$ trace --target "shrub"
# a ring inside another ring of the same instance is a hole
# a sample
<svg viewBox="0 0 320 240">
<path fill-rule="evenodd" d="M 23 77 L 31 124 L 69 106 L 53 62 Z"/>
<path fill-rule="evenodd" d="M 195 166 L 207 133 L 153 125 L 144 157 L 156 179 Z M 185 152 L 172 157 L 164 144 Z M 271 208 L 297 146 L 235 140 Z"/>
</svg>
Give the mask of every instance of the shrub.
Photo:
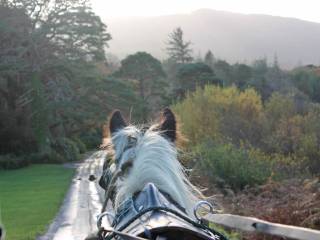
<svg viewBox="0 0 320 240">
<path fill-rule="evenodd" d="M 0 169 L 4 169 L 4 170 L 21 168 L 26 166 L 30 163 L 25 158 L 21 156 L 17 156 L 12 154 L 8 154 L 4 155 L 0 155 Z"/>
<path fill-rule="evenodd" d="M 48 153 L 46 156 L 46 160 L 47 158 L 48 163 L 63 163 L 69 160 L 69 159 L 64 157 L 60 154 L 57 152 L 53 150 L 52 150 L 49 155 Z"/>
<path fill-rule="evenodd" d="M 83 134 L 80 135 L 79 138 L 85 145 L 87 149 L 88 150 L 92 149 L 96 149 L 101 143 L 102 136 L 101 135 L 101 129 L 95 129 L 88 131 Z"/>
<path fill-rule="evenodd" d="M 33 153 L 26 155 L 22 156 L 18 156 L 11 154 L 4 155 L 0 155 L 0 169 L 6 169 L 4 170 L 12 169 L 16 169 L 20 168 L 25 167 L 32 163 L 51 163 L 58 164 L 63 163 L 67 161 L 67 159 L 65 158 L 60 154 L 54 150 L 51 150 L 51 151 L 43 153 Z"/>
<path fill-rule="evenodd" d="M 240 145 L 241 141 L 246 141 L 254 146 L 258 146 L 263 132 L 262 126 L 263 112 L 263 106 L 259 95 L 252 89 L 248 89 L 242 92 L 235 87 L 223 88 L 209 85 L 202 89 L 197 89 L 197 91 L 188 95 L 186 99 L 176 104 L 173 108 L 182 121 L 182 128 L 183 132 L 188 138 L 191 144 L 195 144 L 207 138 L 222 143 L 231 143 L 236 145 Z"/>
<path fill-rule="evenodd" d="M 75 143 L 76 143 L 80 153 L 81 153 L 81 154 L 86 152 L 87 151 L 87 147 L 86 146 L 82 141 L 82 140 L 76 137 L 72 139 Z"/>
<path fill-rule="evenodd" d="M 57 157 L 59 160 L 60 158 L 59 154 L 60 155 L 64 157 L 66 161 L 75 161 L 79 160 L 80 156 L 80 152 L 77 146 L 77 144 L 70 139 L 66 138 L 58 138 L 53 142 L 52 147 L 56 152 L 57 153 L 56 155 L 53 151 L 53 156 L 50 156 L 49 159 L 53 157 Z"/>
<path fill-rule="evenodd" d="M 254 89 L 248 89 L 241 91 L 235 87 L 231 87 L 223 88 L 209 85 L 202 89 L 197 89 L 194 93 L 190 94 L 182 101 L 175 104 L 173 108 L 181 120 L 182 132 L 189 140 L 187 147 L 192 148 L 207 139 L 217 145 L 215 150 L 210 150 L 207 154 L 222 154 L 222 152 L 228 150 L 217 146 L 230 145 L 242 150 L 232 151 L 225 156 L 227 162 L 230 157 L 235 161 L 234 165 L 240 164 L 242 157 L 251 152 L 260 153 L 253 158 L 269 158 L 273 166 L 273 170 L 278 172 L 274 172 L 273 176 L 295 176 L 291 173 L 306 175 L 305 171 L 300 170 L 304 168 L 313 174 L 320 174 L 320 104 L 308 102 L 298 94 L 293 92 L 286 95 L 275 92 L 265 104 L 262 104 L 259 94 Z M 237 154 L 241 156 L 238 160 L 233 156 Z M 220 165 L 224 167 L 229 168 L 221 163 Z"/>
<path fill-rule="evenodd" d="M 40 152 L 30 154 L 25 157 L 31 163 L 49 163 L 58 164 L 63 163 L 67 161 L 67 159 L 57 152 L 54 150 L 52 149 L 47 152 L 38 153 Z"/>
<path fill-rule="evenodd" d="M 259 154 L 250 152 L 244 149 L 239 149 L 230 144 L 220 145 L 216 145 L 208 143 L 198 145 L 195 149 L 195 152 L 199 155 L 200 159 L 198 163 L 201 169 L 209 178 L 212 182 L 216 182 L 217 179 L 221 179 L 233 189 L 242 189 L 247 185 L 251 186 L 253 185 L 265 183 L 272 174 L 272 164 L 267 157 Z"/>
<path fill-rule="evenodd" d="M 49 148 L 44 152 L 37 152 L 21 156 L 18 156 L 10 154 L 4 155 L 0 155 L 0 169 L 14 169 L 24 167 L 32 163 L 51 163 L 58 164 L 67 162 L 72 161 L 76 161 L 80 159 L 80 152 L 78 146 L 80 146 L 82 152 L 86 151 L 85 145 L 79 140 L 73 141 L 67 138 L 57 138 L 52 144 L 51 148 Z"/>
</svg>

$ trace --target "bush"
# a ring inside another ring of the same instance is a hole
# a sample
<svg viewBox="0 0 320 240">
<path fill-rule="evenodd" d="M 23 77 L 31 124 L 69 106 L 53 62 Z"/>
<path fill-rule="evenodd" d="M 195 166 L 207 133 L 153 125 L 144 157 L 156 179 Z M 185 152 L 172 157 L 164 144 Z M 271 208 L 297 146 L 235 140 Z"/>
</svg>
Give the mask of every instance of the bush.
<svg viewBox="0 0 320 240">
<path fill-rule="evenodd" d="M 12 154 L 7 154 L 5 155 L 0 155 L 0 169 L 8 170 L 9 169 L 16 169 L 24 167 L 28 165 L 29 165 L 30 162 L 26 159 L 25 158 L 20 156 L 16 156 Z"/>
<path fill-rule="evenodd" d="M 76 137 L 72 139 L 77 145 L 78 148 L 81 154 L 87 152 L 87 148 L 86 146 L 82 141 L 82 140 Z"/>
<path fill-rule="evenodd" d="M 79 140 L 73 141 L 67 138 L 57 138 L 52 144 L 51 149 L 47 149 L 47 151 L 41 153 L 37 152 L 21 156 L 18 156 L 10 154 L 4 155 L 0 155 L 0 169 L 15 169 L 24 167 L 32 163 L 50 163 L 59 164 L 72 161 L 78 161 L 80 158 L 80 152 L 78 146 L 80 146 L 82 152 L 86 151 L 85 145 Z"/>
<path fill-rule="evenodd" d="M 25 157 L 28 161 L 28 162 L 33 163 L 39 164 L 40 163 L 49 163 L 58 164 L 63 163 L 67 161 L 63 156 L 55 151 L 55 150 L 52 149 L 47 152 L 39 153 L 40 152 L 30 154 Z"/>
<path fill-rule="evenodd" d="M 241 189 L 248 185 L 250 186 L 265 183 L 272 174 L 272 164 L 267 157 L 264 157 L 258 154 L 253 154 L 246 150 L 237 148 L 230 144 L 220 145 L 209 144 L 207 143 L 198 145 L 195 149 L 195 151 L 199 156 L 200 159 L 198 163 L 201 169 L 209 178 L 214 183 L 223 181 L 232 188 L 236 190 Z"/>
<path fill-rule="evenodd" d="M 176 104 L 173 109 L 179 116 L 182 121 L 182 129 L 190 141 L 191 145 L 200 142 L 204 139 L 211 139 L 216 142 L 225 143 L 231 143 L 236 145 L 240 145 L 241 141 L 245 141 L 254 146 L 258 146 L 261 140 L 263 132 L 261 123 L 263 118 L 263 107 L 260 96 L 252 89 L 248 89 L 242 92 L 235 87 L 223 88 L 209 85 L 202 89 L 198 89 L 192 94 L 188 95 L 186 99 Z"/>
<path fill-rule="evenodd" d="M 99 145 L 100 147 L 102 137 L 101 134 L 101 129 L 96 129 L 89 131 L 85 132 L 85 134 L 80 135 L 79 138 L 85 145 L 87 149 L 88 150 L 92 149 L 96 149 Z"/>
<path fill-rule="evenodd" d="M 80 158 L 80 152 L 77 146 L 77 144 L 70 139 L 66 138 L 58 138 L 53 142 L 52 147 L 52 148 L 56 151 L 51 153 L 53 154 L 49 156 L 49 159 L 55 158 L 55 157 L 60 160 L 60 155 L 64 157 L 66 161 L 78 161 Z"/>
<path fill-rule="evenodd" d="M 51 163 L 58 164 L 63 163 L 67 161 L 67 158 L 65 158 L 60 154 L 54 150 L 49 151 L 51 152 L 41 153 L 33 153 L 26 155 L 22 156 L 18 156 L 11 154 L 4 155 L 0 155 L 0 169 L 8 170 L 11 169 L 16 169 L 28 166 L 29 164 L 36 163 L 36 164 L 41 163 Z"/>
<path fill-rule="evenodd" d="M 289 171 L 299 174 L 305 175 L 305 171 L 301 171 L 303 168 L 315 175 L 320 174 L 320 104 L 308 102 L 298 94 L 294 92 L 286 95 L 275 92 L 264 105 L 259 95 L 254 89 L 248 89 L 241 91 L 235 87 L 231 87 L 223 88 L 215 86 L 207 86 L 203 89 L 197 89 L 194 93 L 190 94 L 183 100 L 174 105 L 173 109 L 177 114 L 181 120 L 182 132 L 189 140 L 188 147 L 192 149 L 200 143 L 203 143 L 206 139 L 220 146 L 230 145 L 249 153 L 254 149 L 256 153 L 261 152 L 254 158 L 269 158 L 273 165 L 273 169 L 284 172 L 275 172 L 273 176 L 293 176 Z M 239 150 L 227 153 L 226 160 L 234 159 L 235 163 L 226 163 L 235 165 L 241 164 L 240 159 L 236 159 L 234 155 L 244 156 Z M 213 154 L 220 154 L 228 149 L 218 147 L 217 149 L 209 151 L 208 155 Z M 229 167 L 221 164 L 221 166 L 226 167 L 225 171 Z"/>
</svg>

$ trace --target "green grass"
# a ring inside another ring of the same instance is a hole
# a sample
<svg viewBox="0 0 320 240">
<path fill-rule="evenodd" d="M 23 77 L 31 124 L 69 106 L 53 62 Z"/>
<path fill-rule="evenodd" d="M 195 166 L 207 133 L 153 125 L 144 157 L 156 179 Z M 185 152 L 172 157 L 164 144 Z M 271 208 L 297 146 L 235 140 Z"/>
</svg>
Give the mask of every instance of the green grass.
<svg viewBox="0 0 320 240">
<path fill-rule="evenodd" d="M 222 234 L 229 240 L 240 240 L 244 239 L 242 238 L 242 234 L 239 232 L 235 231 L 227 230 L 223 227 L 219 225 L 211 223 L 210 224 L 209 226 L 216 231 Z"/>
<path fill-rule="evenodd" d="M 6 240 L 34 240 L 37 235 L 44 232 L 59 209 L 60 205 L 69 186 L 75 169 L 64 168 L 62 165 L 52 165 L 46 164 L 44 165 L 33 165 L 22 169 L 6 171 L 0 171 L 0 204 L 2 221 L 6 229 L 7 235 Z"/>
</svg>

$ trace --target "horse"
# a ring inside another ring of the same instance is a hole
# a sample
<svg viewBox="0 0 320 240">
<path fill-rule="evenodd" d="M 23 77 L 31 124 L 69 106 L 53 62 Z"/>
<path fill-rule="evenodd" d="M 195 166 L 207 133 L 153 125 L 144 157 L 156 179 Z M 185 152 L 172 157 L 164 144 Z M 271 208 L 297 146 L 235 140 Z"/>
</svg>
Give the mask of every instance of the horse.
<svg viewBox="0 0 320 240">
<path fill-rule="evenodd" d="M 200 222 L 195 210 L 196 203 L 203 198 L 200 190 L 191 183 L 185 173 L 184 168 L 178 160 L 176 143 L 178 138 L 177 121 L 175 115 L 168 107 L 162 111 L 159 121 L 148 126 L 135 126 L 127 123 L 119 110 L 114 110 L 109 119 L 109 131 L 111 141 L 107 144 L 109 151 L 113 152 L 113 163 L 109 164 L 99 182 L 102 187 L 106 189 L 106 200 L 98 221 L 100 239 L 111 239 L 116 236 L 126 239 L 138 239 L 142 238 L 153 239 L 204 239 L 208 240 L 217 239 L 226 239 L 222 235 Z M 102 227 L 102 218 L 112 216 L 111 227 Z M 105 210 L 109 199 L 116 210 L 115 216 Z"/>
</svg>

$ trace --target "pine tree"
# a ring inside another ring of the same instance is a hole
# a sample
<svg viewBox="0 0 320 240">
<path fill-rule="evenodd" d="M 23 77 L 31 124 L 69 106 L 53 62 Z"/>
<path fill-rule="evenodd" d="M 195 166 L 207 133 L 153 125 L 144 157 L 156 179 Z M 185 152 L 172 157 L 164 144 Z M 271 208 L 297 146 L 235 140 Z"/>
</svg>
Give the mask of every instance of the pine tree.
<svg viewBox="0 0 320 240">
<path fill-rule="evenodd" d="M 191 56 L 192 50 L 189 45 L 193 44 L 189 41 L 185 42 L 183 38 L 183 33 L 182 28 L 178 27 L 170 34 L 169 35 L 169 40 L 167 43 L 168 47 L 166 49 L 170 59 L 172 59 L 178 63 L 187 63 L 192 61 L 193 57 Z"/>
<path fill-rule="evenodd" d="M 137 93 L 143 101 L 146 106 L 143 114 L 146 119 L 148 110 L 153 111 L 162 104 L 162 101 L 166 92 L 166 84 L 163 80 L 166 76 L 160 61 L 148 53 L 144 52 L 137 52 L 137 53 L 130 55 L 121 61 L 121 66 L 119 70 L 113 74 L 114 77 L 126 80 L 132 83 L 135 87 Z"/>
<path fill-rule="evenodd" d="M 212 68 L 214 64 L 215 60 L 213 53 L 212 54 L 211 50 L 208 50 L 205 56 L 204 61 L 205 64 Z"/>
</svg>

